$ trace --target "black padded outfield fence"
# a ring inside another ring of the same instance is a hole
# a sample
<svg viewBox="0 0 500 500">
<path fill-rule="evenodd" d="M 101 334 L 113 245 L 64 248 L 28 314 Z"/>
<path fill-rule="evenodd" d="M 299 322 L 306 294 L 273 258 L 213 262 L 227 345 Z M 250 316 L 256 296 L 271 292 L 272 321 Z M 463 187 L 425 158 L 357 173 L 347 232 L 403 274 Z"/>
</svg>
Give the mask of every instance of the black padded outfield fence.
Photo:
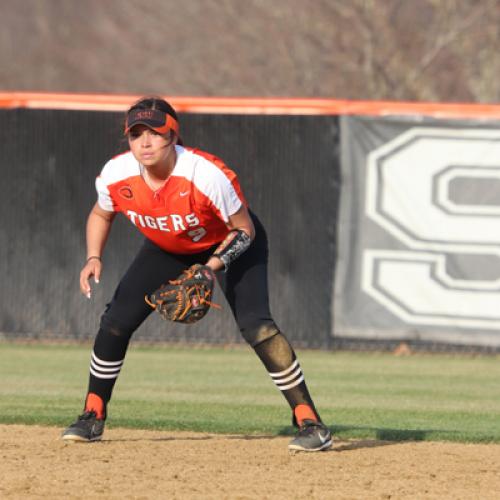
<svg viewBox="0 0 500 500">
<path fill-rule="evenodd" d="M 114 225 L 104 256 L 104 274 L 90 302 L 80 294 L 78 284 L 79 272 L 85 257 L 85 220 L 96 198 L 94 185 L 95 177 L 108 159 L 127 148 L 122 136 L 122 113 L 88 111 L 1 109 L 2 126 L 0 130 L 1 207 L 0 260 L 2 283 L 0 290 L 0 330 L 7 338 L 88 339 L 95 334 L 101 312 L 141 242 L 141 235 L 120 215 Z M 330 311 L 335 250 L 335 230 L 339 188 L 338 141 L 338 117 L 180 114 L 183 142 L 218 155 L 237 172 L 249 203 L 267 227 L 270 247 L 269 276 L 272 308 L 277 323 L 290 338 L 305 346 L 327 346 L 332 329 Z M 223 311 L 212 310 L 205 320 L 194 326 L 173 326 L 152 315 L 135 335 L 136 339 L 164 341 L 188 341 L 218 343 L 241 342 L 240 336 L 219 290 L 215 300 L 223 303 Z"/>
</svg>

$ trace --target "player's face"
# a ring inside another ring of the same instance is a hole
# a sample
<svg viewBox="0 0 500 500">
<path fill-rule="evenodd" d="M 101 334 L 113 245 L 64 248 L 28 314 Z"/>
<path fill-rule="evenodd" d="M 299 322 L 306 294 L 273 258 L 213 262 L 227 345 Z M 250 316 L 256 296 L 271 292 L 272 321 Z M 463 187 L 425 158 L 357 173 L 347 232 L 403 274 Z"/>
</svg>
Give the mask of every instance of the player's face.
<svg viewBox="0 0 500 500">
<path fill-rule="evenodd" d="M 158 133 L 144 125 L 135 125 L 129 132 L 128 136 L 129 146 L 135 158 L 143 165 L 147 167 L 159 166 L 166 162 L 174 146 L 173 141 Z"/>
</svg>

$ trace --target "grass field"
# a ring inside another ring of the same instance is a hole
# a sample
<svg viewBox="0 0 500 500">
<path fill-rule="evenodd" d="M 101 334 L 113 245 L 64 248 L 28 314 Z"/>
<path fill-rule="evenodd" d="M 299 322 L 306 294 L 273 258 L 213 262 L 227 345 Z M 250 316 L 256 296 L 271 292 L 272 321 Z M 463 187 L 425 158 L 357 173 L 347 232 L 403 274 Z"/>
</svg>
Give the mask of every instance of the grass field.
<svg viewBox="0 0 500 500">
<path fill-rule="evenodd" d="M 500 365 L 498 357 L 435 355 L 416 355 L 400 357 L 385 353 L 356 353 L 299 351 L 299 358 L 309 386 L 323 419 L 339 437 L 396 440 L 434 440 L 476 442 L 500 442 Z M 132 346 L 129 352 L 109 407 L 108 426 L 247 434 L 288 434 L 292 432 L 288 406 L 251 349 L 148 347 Z M 65 426 L 80 412 L 87 383 L 90 346 L 28 345 L 0 342 L 0 422 Z"/>
</svg>

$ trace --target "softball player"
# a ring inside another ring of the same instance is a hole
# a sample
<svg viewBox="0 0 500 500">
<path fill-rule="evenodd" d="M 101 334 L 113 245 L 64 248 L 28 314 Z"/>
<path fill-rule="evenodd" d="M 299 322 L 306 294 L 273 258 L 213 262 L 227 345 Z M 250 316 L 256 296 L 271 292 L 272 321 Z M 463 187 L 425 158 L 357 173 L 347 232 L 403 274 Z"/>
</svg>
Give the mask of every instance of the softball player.
<svg viewBox="0 0 500 500">
<path fill-rule="evenodd" d="M 245 200 L 237 176 L 219 159 L 205 152 L 182 146 L 176 111 L 163 99 L 152 97 L 142 99 L 127 111 L 125 129 L 130 151 L 109 160 L 96 180 L 97 200 L 87 219 L 87 259 L 80 275 L 80 289 L 89 299 L 91 295 L 90 278 L 98 284 L 102 269 L 101 257 L 116 213 L 122 212 L 145 237 L 144 243 L 120 282 L 101 319 L 91 355 L 89 382 L 83 413 L 61 434 L 64 440 L 92 441 L 101 439 L 113 388 L 124 362 L 131 335 L 153 310 L 143 299 L 168 280 L 174 279 L 188 267 L 196 263 L 206 264 L 215 272 L 224 271 L 223 289 L 241 334 L 254 350 L 291 407 L 293 424 L 298 427 L 297 436 L 288 444 L 291 450 L 316 451 L 328 449 L 332 443 L 330 431 L 322 422 L 309 393 L 295 352 L 272 318 L 269 307 L 267 275 L 268 244 L 264 228 Z"/>
</svg>

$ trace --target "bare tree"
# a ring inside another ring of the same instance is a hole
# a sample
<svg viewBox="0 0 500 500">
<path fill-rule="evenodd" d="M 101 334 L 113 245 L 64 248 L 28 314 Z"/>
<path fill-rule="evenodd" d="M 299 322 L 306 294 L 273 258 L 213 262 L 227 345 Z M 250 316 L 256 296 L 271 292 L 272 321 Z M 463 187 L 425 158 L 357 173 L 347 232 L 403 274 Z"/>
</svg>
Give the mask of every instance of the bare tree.
<svg viewBox="0 0 500 500">
<path fill-rule="evenodd" d="M 80 92 L 157 93 L 176 95 L 271 96 L 324 97 L 345 99 L 498 102 L 500 97 L 499 75 L 500 71 L 500 0 L 301 0 L 184 0 L 181 10 L 176 0 L 24 0 L 20 2 L 5 2 L 2 11 L 2 31 L 0 35 L 0 89 Z"/>
</svg>

